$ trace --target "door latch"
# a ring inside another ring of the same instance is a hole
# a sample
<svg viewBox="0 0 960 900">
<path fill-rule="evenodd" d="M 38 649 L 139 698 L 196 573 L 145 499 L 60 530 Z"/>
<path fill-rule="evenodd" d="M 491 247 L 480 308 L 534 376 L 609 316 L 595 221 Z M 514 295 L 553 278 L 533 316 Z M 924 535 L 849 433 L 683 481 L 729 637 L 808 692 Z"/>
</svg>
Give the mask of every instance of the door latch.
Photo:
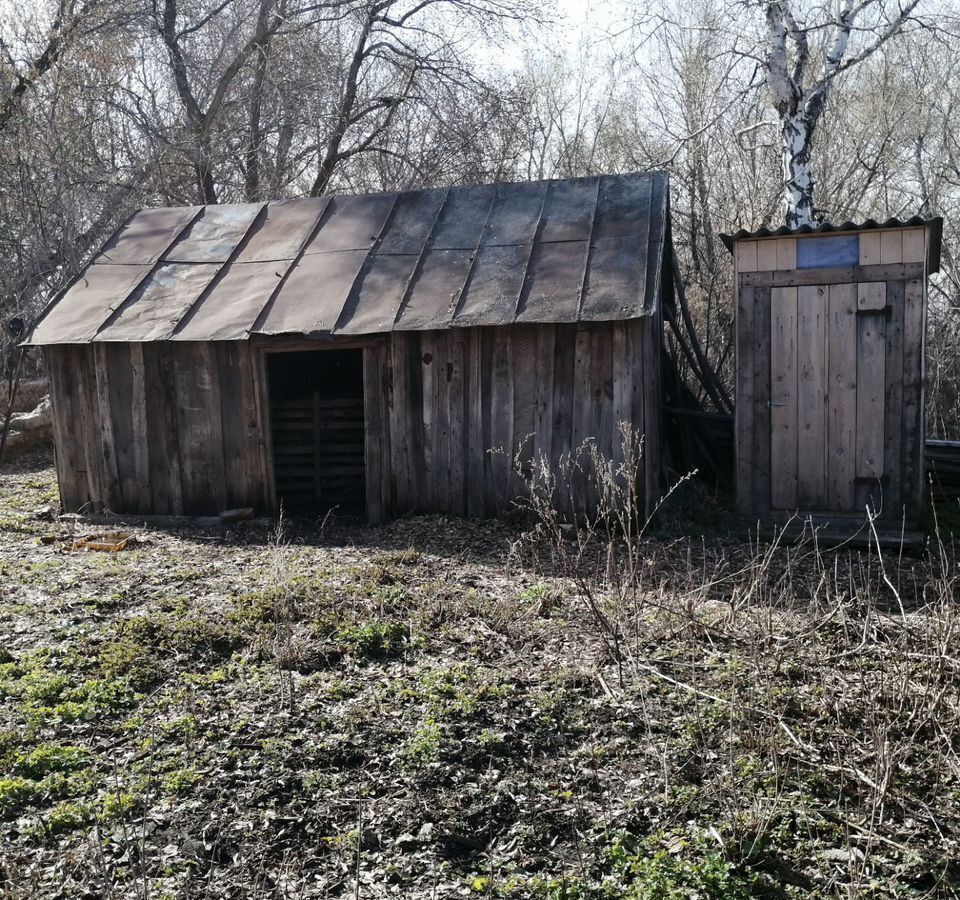
<svg viewBox="0 0 960 900">
<path fill-rule="evenodd" d="M 786 401 L 777 401 L 769 400 L 766 404 L 768 408 L 781 407 L 786 406 Z"/>
<path fill-rule="evenodd" d="M 887 320 L 891 320 L 893 313 L 893 306 L 889 305 L 879 308 L 870 308 L 858 309 L 855 314 L 857 317 L 864 316 L 881 316 Z"/>
</svg>

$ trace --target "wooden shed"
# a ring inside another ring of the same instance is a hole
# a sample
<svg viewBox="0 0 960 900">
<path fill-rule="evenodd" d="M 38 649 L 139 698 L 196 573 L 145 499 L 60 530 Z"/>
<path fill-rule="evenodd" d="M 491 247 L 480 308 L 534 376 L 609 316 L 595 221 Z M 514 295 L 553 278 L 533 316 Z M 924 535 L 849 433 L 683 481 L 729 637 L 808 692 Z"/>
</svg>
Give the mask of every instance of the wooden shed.
<svg viewBox="0 0 960 900">
<path fill-rule="evenodd" d="M 782 522 L 798 514 L 824 524 L 863 521 L 868 507 L 886 527 L 918 527 L 922 508 L 924 443 L 924 341 L 928 276 L 939 269 L 942 220 L 909 219 L 790 230 L 742 232 L 724 239 L 735 255 L 737 384 L 736 389 L 736 441 L 738 505 L 742 512 L 765 521 Z"/>
<path fill-rule="evenodd" d="M 504 509 L 519 489 L 509 457 L 559 459 L 591 436 L 607 456 L 616 454 L 618 422 L 627 421 L 645 442 L 641 492 L 648 507 L 658 490 L 661 299 L 670 274 L 667 177 L 659 173 L 201 207 L 146 209 L 135 214 L 37 320 L 28 342 L 42 347 L 52 386 L 57 470 L 64 509 L 155 514 L 214 514 L 226 508 L 251 505 L 259 512 L 336 508 L 375 520 L 412 510 L 488 516 Z"/>
</svg>

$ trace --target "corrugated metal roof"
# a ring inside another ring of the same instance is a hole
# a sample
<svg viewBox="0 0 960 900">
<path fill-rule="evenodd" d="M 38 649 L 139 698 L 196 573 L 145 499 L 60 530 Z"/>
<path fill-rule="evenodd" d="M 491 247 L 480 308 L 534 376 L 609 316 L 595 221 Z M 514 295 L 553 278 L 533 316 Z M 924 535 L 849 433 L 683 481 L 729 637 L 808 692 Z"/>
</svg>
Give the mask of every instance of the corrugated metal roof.
<svg viewBox="0 0 960 900">
<path fill-rule="evenodd" d="M 668 185 L 665 173 L 653 173 L 378 194 L 296 199 L 268 203 L 142 210 L 129 219 L 85 270 L 44 310 L 28 341 L 38 345 L 95 341 L 236 340 L 259 334 L 358 334 L 526 322 L 604 321 L 646 316 L 655 309 L 667 231 Z"/>
<path fill-rule="evenodd" d="M 836 224 L 826 222 L 815 225 L 806 225 L 791 229 L 785 226 L 774 229 L 762 227 L 753 231 L 741 229 L 732 234 L 720 234 L 721 240 L 731 253 L 737 240 L 844 232 L 857 232 L 884 229 L 897 229 L 910 227 L 929 226 L 931 238 L 928 250 L 928 271 L 933 272 L 939 271 L 942 246 L 942 235 L 943 221 L 942 217 L 926 217 L 914 216 L 907 219 L 890 218 L 882 222 L 871 219 L 858 223 L 848 221 Z"/>
</svg>

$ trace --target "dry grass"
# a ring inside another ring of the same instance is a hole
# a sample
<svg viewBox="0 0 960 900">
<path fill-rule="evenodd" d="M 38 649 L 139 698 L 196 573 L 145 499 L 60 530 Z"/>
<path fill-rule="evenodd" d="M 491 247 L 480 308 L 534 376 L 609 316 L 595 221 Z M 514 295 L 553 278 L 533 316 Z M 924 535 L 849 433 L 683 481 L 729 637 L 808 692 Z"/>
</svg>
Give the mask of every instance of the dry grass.
<svg viewBox="0 0 960 900">
<path fill-rule="evenodd" d="M 425 517 L 374 530 L 295 527 L 269 533 L 136 530 L 137 546 L 120 554 L 71 553 L 54 541 L 65 526 L 36 513 L 51 497 L 52 472 L 41 460 L 33 471 L 5 469 L 2 478 L 0 625 L 0 832 L 0 884 L 6 897 L 449 897 L 470 895 L 519 898 L 957 897 L 960 820 L 960 689 L 954 544 L 934 541 L 924 553 L 887 555 L 762 541 L 690 483 L 677 492 L 655 530 L 627 519 L 609 530 L 596 521 L 573 530 L 543 506 L 534 519 L 510 526 Z"/>
</svg>

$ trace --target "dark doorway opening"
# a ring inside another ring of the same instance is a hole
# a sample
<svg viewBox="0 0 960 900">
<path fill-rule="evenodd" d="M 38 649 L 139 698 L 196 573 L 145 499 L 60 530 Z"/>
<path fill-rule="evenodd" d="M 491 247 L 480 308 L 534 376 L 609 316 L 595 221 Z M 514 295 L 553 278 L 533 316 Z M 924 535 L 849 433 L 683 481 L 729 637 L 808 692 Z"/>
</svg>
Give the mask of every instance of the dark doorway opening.
<svg viewBox="0 0 960 900">
<path fill-rule="evenodd" d="M 362 349 L 347 350 L 324 350 L 275 353 L 267 355 L 274 473 L 278 501 L 292 513 L 320 513 L 335 509 L 340 515 L 365 516 L 366 494 L 364 451 L 363 361 Z"/>
</svg>

